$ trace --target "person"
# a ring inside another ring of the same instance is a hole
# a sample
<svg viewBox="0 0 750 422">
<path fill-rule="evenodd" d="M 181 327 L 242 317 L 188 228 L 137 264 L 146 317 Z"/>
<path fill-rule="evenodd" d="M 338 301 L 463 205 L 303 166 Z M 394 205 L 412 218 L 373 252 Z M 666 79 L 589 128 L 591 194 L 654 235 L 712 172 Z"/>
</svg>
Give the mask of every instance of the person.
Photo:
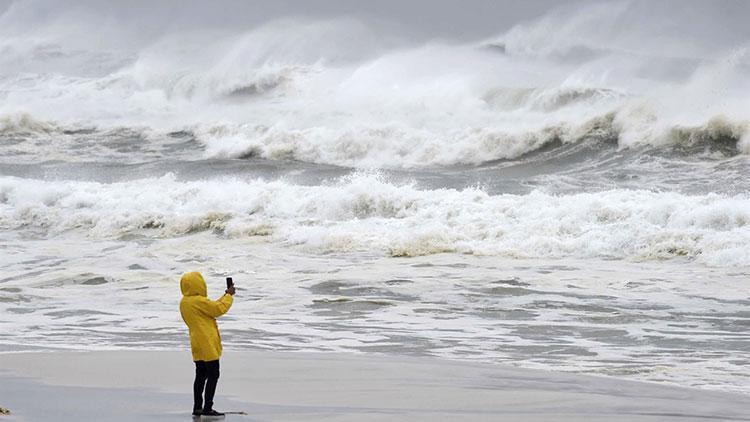
<svg viewBox="0 0 750 422">
<path fill-rule="evenodd" d="M 181 277 L 180 285 L 183 297 L 180 303 L 180 313 L 189 330 L 192 357 L 195 364 L 195 378 L 193 386 L 194 400 L 192 415 L 223 416 L 223 414 L 213 409 L 213 400 L 220 373 L 219 368 L 219 360 L 222 353 L 222 346 L 216 318 L 226 313 L 232 305 L 235 292 L 234 286 L 227 289 L 222 297 L 215 301 L 208 299 L 207 294 L 207 287 L 203 276 L 198 272 L 188 272 Z M 205 401 L 202 399 L 205 388 Z"/>
</svg>

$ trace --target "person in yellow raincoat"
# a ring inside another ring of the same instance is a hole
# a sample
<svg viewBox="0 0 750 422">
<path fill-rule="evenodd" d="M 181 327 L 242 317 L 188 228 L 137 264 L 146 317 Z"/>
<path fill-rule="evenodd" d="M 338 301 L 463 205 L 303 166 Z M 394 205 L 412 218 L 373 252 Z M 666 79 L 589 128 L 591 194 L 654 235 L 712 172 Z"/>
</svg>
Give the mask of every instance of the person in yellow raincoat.
<svg viewBox="0 0 750 422">
<path fill-rule="evenodd" d="M 194 386 L 193 384 L 194 398 L 193 415 L 221 416 L 222 414 L 213 409 L 213 400 L 219 376 L 219 361 L 222 351 L 221 337 L 216 322 L 216 318 L 226 313 L 231 307 L 235 290 L 233 286 L 227 289 L 224 295 L 216 301 L 208 300 L 206 283 L 200 272 L 188 272 L 182 276 L 180 284 L 183 297 L 180 303 L 180 310 L 182 318 L 188 327 L 189 331 L 192 355 L 196 368 Z M 205 403 L 202 397 L 205 387 Z"/>
</svg>

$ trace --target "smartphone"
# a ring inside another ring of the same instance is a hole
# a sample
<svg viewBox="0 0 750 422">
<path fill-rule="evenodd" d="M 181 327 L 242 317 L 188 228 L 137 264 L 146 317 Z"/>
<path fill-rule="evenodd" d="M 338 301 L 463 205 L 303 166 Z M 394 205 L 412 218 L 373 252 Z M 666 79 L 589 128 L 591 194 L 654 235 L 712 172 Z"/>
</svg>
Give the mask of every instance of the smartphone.
<svg viewBox="0 0 750 422">
<path fill-rule="evenodd" d="M 234 285 L 232 277 L 226 277 L 227 289 L 231 288 Z"/>
</svg>

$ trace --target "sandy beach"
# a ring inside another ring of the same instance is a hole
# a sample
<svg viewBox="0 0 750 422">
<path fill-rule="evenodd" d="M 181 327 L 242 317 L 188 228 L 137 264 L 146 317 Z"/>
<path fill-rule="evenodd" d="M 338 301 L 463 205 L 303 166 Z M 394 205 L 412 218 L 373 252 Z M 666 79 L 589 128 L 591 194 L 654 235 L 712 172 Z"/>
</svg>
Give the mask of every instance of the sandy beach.
<svg viewBox="0 0 750 422">
<path fill-rule="evenodd" d="M 225 411 L 245 411 L 248 415 L 228 415 L 226 419 L 255 421 L 654 421 L 750 420 L 750 397 L 746 396 L 589 376 L 440 360 L 426 357 L 397 357 L 362 355 L 267 352 L 228 352 L 223 359 L 216 408 Z M 117 421 L 148 420 L 167 421 L 188 420 L 191 401 L 192 362 L 187 352 L 103 351 L 0 354 L 0 405 L 11 409 L 14 414 L 2 418 L 8 421 L 61 421 L 82 420 Z"/>
</svg>

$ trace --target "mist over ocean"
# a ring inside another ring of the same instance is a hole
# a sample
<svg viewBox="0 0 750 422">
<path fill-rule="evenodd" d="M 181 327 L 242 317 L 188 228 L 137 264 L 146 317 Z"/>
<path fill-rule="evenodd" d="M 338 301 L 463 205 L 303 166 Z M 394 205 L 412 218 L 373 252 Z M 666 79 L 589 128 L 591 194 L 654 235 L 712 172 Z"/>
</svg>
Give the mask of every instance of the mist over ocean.
<svg viewBox="0 0 750 422">
<path fill-rule="evenodd" d="M 585 373 L 750 393 L 750 51 L 750 3 L 739 1 L 599 1 L 353 2 L 194 2 L 0 1 L 0 309 L 0 351 L 67 349 L 187 349 L 187 335 L 178 311 L 180 274 L 193 269 L 205 273 L 211 297 L 221 295 L 224 276 L 233 276 L 239 289 L 234 309 L 221 323 L 226 348 L 424 355 Z"/>
</svg>

